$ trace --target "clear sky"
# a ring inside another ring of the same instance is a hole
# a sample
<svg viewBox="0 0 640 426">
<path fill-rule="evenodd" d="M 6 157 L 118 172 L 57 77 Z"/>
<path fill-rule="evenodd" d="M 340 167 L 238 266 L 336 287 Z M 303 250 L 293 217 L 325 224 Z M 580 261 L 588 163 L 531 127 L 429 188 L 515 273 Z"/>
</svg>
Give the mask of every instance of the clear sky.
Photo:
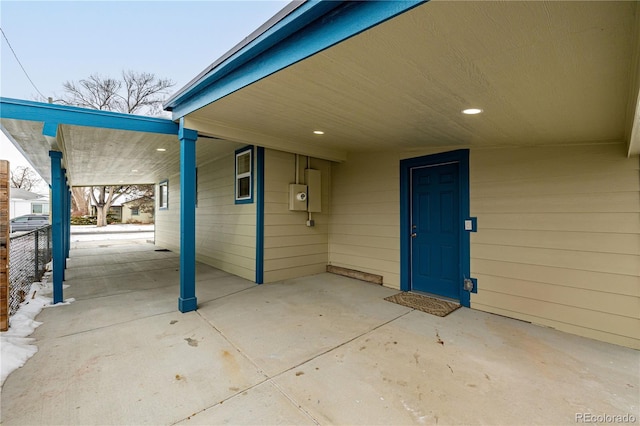
<svg viewBox="0 0 640 426">
<path fill-rule="evenodd" d="M 283 8 L 290 1 L 99 1 L 12 1 L 0 0 L 0 26 L 37 89 L 46 97 L 61 95 L 63 82 L 76 81 L 95 73 L 118 78 L 122 70 L 154 73 L 158 77 L 172 79 L 176 84 L 171 92 L 177 91 L 203 70 Z M 0 34 L 0 96 L 30 100 L 43 100 L 24 74 L 4 38 Z M 10 159 L 12 166 L 25 163 L 13 150 L 10 143 L 0 131 L 0 159 Z"/>
</svg>

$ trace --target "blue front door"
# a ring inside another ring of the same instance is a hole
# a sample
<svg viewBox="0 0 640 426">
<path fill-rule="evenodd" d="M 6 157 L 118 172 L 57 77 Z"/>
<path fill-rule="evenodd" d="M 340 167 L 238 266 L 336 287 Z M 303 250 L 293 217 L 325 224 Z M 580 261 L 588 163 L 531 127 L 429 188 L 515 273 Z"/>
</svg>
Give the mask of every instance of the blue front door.
<svg viewBox="0 0 640 426">
<path fill-rule="evenodd" d="M 411 231 L 411 290 L 433 294 L 460 300 L 461 283 L 460 274 L 460 257 L 459 188 L 459 162 L 446 164 L 411 168 L 411 215 L 410 219 Z"/>
</svg>

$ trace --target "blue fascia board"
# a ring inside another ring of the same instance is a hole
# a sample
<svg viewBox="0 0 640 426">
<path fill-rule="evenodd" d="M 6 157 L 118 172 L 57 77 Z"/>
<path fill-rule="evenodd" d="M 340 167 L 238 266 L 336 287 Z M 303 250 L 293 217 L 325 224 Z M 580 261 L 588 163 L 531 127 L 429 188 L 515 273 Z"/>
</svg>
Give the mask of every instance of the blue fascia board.
<svg viewBox="0 0 640 426">
<path fill-rule="evenodd" d="M 221 98 L 326 49 L 428 1 L 426 0 L 411 0 L 407 1 L 363 1 L 353 2 L 311 1 L 304 4 L 202 78 L 202 80 L 168 103 L 165 108 L 173 112 L 173 119 L 180 118 Z"/>
<path fill-rule="evenodd" d="M 178 135 L 179 125 L 171 120 L 144 116 L 60 105 L 0 97 L 0 118 L 42 122 L 46 123 L 47 136 L 56 136 L 49 133 L 60 124 L 133 131 L 152 133 Z"/>
<path fill-rule="evenodd" d="M 196 82 L 193 86 L 183 89 L 184 91 L 171 97 L 165 105 L 165 110 L 172 111 L 176 107 L 195 93 L 199 92 L 236 69 L 285 39 L 320 17 L 339 6 L 344 1 L 320 1 L 314 0 L 305 2 L 264 32 L 231 55 L 226 59 L 221 59 L 219 64 L 213 64 L 211 70 L 200 77 L 200 81 Z"/>
</svg>

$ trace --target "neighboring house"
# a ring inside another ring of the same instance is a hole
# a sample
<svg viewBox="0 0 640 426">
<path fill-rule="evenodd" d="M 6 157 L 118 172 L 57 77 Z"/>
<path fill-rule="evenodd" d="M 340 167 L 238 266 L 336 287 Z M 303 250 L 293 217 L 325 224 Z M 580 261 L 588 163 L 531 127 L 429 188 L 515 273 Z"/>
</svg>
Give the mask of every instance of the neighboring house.
<svg viewBox="0 0 640 426">
<path fill-rule="evenodd" d="M 29 214 L 49 214 L 49 199 L 48 197 L 18 188 L 10 187 L 10 218 L 16 217 Z"/>
<path fill-rule="evenodd" d="M 116 200 L 109 210 L 109 215 L 118 223 L 130 223 L 134 222 L 145 223 L 153 223 L 153 214 L 142 211 L 143 209 L 134 206 L 134 200 L 130 200 L 126 201 Z M 91 216 L 97 216 L 97 209 L 92 200 L 91 207 Z"/>
<path fill-rule="evenodd" d="M 108 215 L 112 217 L 115 222 L 120 223 L 124 223 L 123 218 L 123 205 L 119 202 L 121 201 L 117 201 L 109 207 Z M 91 216 L 97 216 L 97 209 L 96 205 L 92 202 L 90 207 L 91 211 Z"/>
<path fill-rule="evenodd" d="M 640 112 L 640 11 L 638 2 L 338 2 L 293 2 L 166 102 L 174 122 L 3 99 L 2 124 L 37 164 L 40 174 L 53 176 L 55 194 L 64 199 L 64 176 L 77 186 L 96 185 L 95 176 L 138 183 L 157 182 L 155 244 L 181 253 L 179 309 L 184 312 L 198 307 L 194 291 L 195 259 L 261 284 L 323 272 L 328 265 L 381 276 L 384 286 L 439 295 L 482 310 L 629 347 L 640 349 Z M 102 140 L 137 141 L 130 157 L 109 159 L 117 149 Z M 89 151 L 96 160 L 74 161 L 61 176 L 61 152 L 73 158 Z M 59 143 L 49 162 L 36 160 L 52 139 Z M 109 164 L 108 176 L 94 173 L 101 164 Z M 462 113 L 469 107 L 481 110 L 476 116 Z"/>
<path fill-rule="evenodd" d="M 152 212 L 148 211 L 149 206 L 145 205 L 141 205 L 137 200 L 130 200 L 122 203 L 122 223 L 139 223 L 146 224 L 153 223 L 154 219 L 154 216 Z M 153 204 L 149 207 L 153 210 Z"/>
</svg>

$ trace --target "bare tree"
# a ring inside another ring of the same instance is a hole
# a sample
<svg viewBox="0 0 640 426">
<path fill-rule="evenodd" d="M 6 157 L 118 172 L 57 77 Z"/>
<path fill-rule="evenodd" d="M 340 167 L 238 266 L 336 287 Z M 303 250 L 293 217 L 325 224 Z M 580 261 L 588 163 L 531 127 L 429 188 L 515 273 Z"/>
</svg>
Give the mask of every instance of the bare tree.
<svg viewBox="0 0 640 426">
<path fill-rule="evenodd" d="M 129 71 L 123 71 L 120 80 L 95 74 L 90 75 L 87 79 L 83 79 L 77 82 L 68 81 L 63 84 L 65 95 L 56 102 L 93 109 L 148 115 L 157 115 L 162 112 L 162 104 L 169 93 L 169 89 L 175 85 L 171 80 L 158 78 L 152 73 Z"/>
<path fill-rule="evenodd" d="M 152 73 L 129 71 L 123 71 L 120 80 L 95 74 L 90 75 L 87 79 L 83 79 L 77 82 L 68 81 L 63 84 L 65 95 L 55 102 L 64 104 L 94 109 L 148 115 L 159 115 L 162 111 L 162 104 L 174 84 L 171 80 L 158 78 Z M 90 188 L 89 193 L 96 207 L 98 219 L 97 226 L 107 226 L 107 215 L 113 203 L 121 196 L 141 191 L 137 185 L 131 186 L 99 186 Z"/>
<path fill-rule="evenodd" d="M 97 227 L 107 226 L 107 214 L 112 204 L 120 197 L 126 193 L 126 188 L 121 186 L 99 186 L 97 187 L 91 187 L 90 194 L 97 211 Z"/>
<path fill-rule="evenodd" d="M 90 206 L 90 187 L 72 187 L 71 191 L 72 197 L 72 216 L 88 216 L 90 213 L 89 205 Z"/>
<path fill-rule="evenodd" d="M 13 170 L 11 171 L 11 175 L 10 179 L 11 187 L 25 190 L 30 191 L 38 186 L 42 181 L 42 180 L 34 170 L 29 167 L 25 166 L 18 166 Z"/>
<path fill-rule="evenodd" d="M 107 215 L 112 205 L 121 197 L 126 196 L 140 201 L 140 205 L 153 208 L 154 204 L 153 199 L 153 193 L 154 185 L 125 185 L 121 186 L 97 186 L 91 187 L 90 195 L 94 205 L 96 206 L 97 218 L 97 227 L 107 226 Z"/>
</svg>

